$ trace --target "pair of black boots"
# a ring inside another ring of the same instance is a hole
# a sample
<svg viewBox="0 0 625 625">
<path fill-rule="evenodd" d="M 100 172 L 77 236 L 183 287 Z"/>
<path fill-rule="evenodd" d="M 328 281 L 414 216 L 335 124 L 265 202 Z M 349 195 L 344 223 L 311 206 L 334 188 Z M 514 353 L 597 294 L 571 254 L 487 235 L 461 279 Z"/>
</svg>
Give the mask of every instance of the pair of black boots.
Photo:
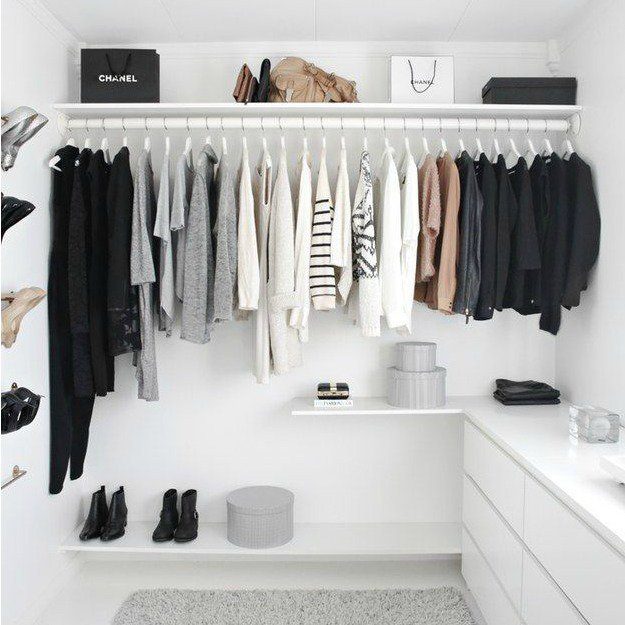
<svg viewBox="0 0 625 625">
<path fill-rule="evenodd" d="M 153 533 L 152 538 L 154 542 L 164 542 L 172 540 L 179 542 L 186 542 L 194 540 L 198 534 L 198 514 L 196 509 L 197 499 L 197 491 L 193 489 L 185 491 L 181 497 L 181 510 L 179 515 L 177 507 L 177 498 L 178 494 L 176 489 L 168 489 L 163 496 L 163 504 L 159 522 Z"/>
<path fill-rule="evenodd" d="M 93 493 L 89 513 L 79 537 L 84 541 L 96 538 L 106 541 L 114 540 L 124 535 L 127 522 L 128 511 L 125 501 L 124 489 L 122 485 L 112 496 L 110 506 L 107 506 L 105 486 L 101 486 L 99 490 Z"/>
</svg>

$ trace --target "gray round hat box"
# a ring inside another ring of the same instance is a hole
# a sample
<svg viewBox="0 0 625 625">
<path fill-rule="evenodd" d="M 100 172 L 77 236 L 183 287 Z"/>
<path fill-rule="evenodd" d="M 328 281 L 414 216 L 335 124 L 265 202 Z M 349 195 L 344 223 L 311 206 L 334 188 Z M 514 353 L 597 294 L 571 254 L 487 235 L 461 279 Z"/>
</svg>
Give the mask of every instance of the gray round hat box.
<svg viewBox="0 0 625 625">
<path fill-rule="evenodd" d="M 409 341 L 397 343 L 396 348 L 396 367 L 399 371 L 408 372 L 430 372 L 434 370 L 436 366 L 436 343 L 432 342 Z"/>
<path fill-rule="evenodd" d="M 292 492 L 284 488 L 262 485 L 240 488 L 230 493 L 227 497 L 227 536 L 229 541 L 237 546 L 254 549 L 259 549 L 277 547 L 290 541 L 293 537 L 293 510 L 294 496 Z"/>
</svg>

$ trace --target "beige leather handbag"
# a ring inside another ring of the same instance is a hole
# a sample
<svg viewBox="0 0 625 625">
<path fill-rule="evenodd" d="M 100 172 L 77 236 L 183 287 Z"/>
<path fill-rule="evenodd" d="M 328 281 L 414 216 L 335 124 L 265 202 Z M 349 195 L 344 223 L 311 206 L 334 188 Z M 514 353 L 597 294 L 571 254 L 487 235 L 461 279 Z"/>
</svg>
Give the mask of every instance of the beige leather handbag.
<svg viewBox="0 0 625 625">
<path fill-rule="evenodd" d="M 330 74 L 298 57 L 286 57 L 277 64 L 271 73 L 269 102 L 358 102 L 357 96 L 356 83 L 345 79 L 334 74 Z"/>
</svg>

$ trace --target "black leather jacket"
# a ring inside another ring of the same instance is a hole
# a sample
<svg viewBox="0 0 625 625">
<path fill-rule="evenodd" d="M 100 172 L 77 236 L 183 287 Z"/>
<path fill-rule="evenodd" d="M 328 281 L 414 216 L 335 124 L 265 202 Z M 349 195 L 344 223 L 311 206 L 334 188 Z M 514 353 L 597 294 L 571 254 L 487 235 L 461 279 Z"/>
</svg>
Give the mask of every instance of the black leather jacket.
<svg viewBox="0 0 625 625">
<path fill-rule="evenodd" d="M 474 314 L 479 294 L 481 267 L 481 220 L 483 205 L 483 199 L 478 186 L 473 158 L 464 150 L 456 161 L 460 179 L 461 196 L 459 236 L 460 240 L 457 273 L 457 286 L 453 309 L 455 313 L 466 315 L 467 319 Z"/>
</svg>

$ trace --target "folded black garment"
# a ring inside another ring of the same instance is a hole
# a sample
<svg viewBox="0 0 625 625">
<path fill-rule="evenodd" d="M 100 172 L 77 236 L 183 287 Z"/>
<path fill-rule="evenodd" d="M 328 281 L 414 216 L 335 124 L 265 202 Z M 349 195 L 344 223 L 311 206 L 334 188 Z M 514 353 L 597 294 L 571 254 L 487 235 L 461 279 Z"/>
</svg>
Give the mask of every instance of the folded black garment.
<svg viewBox="0 0 625 625">
<path fill-rule="evenodd" d="M 495 391 L 492 396 L 501 403 L 508 406 L 539 405 L 552 405 L 561 403 L 559 398 L 530 398 L 528 397 L 512 399 L 502 394 L 498 391 Z"/>
<path fill-rule="evenodd" d="M 495 392 L 499 397 L 514 401 L 527 400 L 554 400 L 559 398 L 560 392 L 549 385 L 544 383 L 531 380 L 525 381 L 513 381 L 505 379 L 496 379 L 496 386 L 497 388 Z"/>
</svg>

